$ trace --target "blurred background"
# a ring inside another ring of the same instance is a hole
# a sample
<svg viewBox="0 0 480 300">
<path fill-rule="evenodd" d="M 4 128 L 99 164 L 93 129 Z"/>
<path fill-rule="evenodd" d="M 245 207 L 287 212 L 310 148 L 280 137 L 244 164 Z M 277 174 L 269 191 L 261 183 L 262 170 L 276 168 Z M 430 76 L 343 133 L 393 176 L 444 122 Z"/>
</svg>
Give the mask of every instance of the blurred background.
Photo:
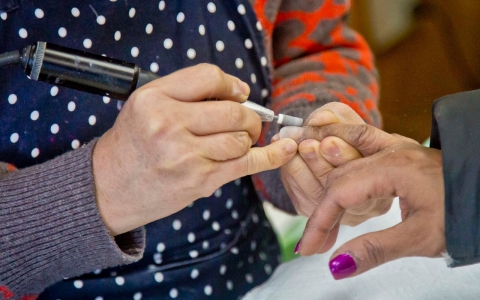
<svg viewBox="0 0 480 300">
<path fill-rule="evenodd" d="M 380 107 L 384 122 L 384 130 L 391 133 L 397 133 L 422 142 L 430 135 L 431 109 L 432 102 L 439 97 L 458 92 L 480 88 L 480 1 L 476 0 L 352 0 L 352 11 L 349 24 L 364 36 L 371 46 L 376 56 L 376 62 L 380 76 Z"/>
<path fill-rule="evenodd" d="M 376 57 L 376 63 L 380 77 L 380 108 L 384 123 L 383 129 L 388 132 L 400 134 L 414 139 L 422 143 L 429 137 L 431 125 L 431 107 L 434 100 L 449 94 L 480 88 L 480 0 L 352 0 L 352 8 L 349 22 L 351 26 L 363 35 L 370 45 Z M 277 232 L 282 248 L 283 261 L 287 261 L 296 257 L 293 250 L 305 227 L 306 218 L 289 216 L 266 204 L 266 210 Z"/>
</svg>

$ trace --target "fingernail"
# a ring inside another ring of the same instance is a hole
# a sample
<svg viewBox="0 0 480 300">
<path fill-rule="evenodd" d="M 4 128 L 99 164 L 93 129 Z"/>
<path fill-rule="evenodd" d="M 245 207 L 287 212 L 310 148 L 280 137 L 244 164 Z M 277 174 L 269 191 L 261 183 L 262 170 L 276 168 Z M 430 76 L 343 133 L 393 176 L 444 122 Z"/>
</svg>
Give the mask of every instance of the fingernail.
<svg viewBox="0 0 480 300">
<path fill-rule="evenodd" d="M 272 143 L 277 141 L 281 139 L 280 138 L 279 134 L 275 134 L 271 139 L 271 141 Z"/>
<path fill-rule="evenodd" d="M 285 146 L 285 151 L 290 154 L 293 153 L 295 153 L 297 150 L 297 144 L 294 142 L 288 142 Z"/>
<path fill-rule="evenodd" d="M 296 245 L 295 249 L 294 250 L 294 254 L 298 254 L 300 249 L 300 244 L 301 240 L 299 240 Z"/>
<path fill-rule="evenodd" d="M 330 261 L 329 266 L 331 273 L 336 281 L 337 280 L 343 279 L 351 275 L 356 272 L 357 268 L 357 266 L 353 258 L 347 253 L 342 253 L 344 254 L 340 254 Z"/>
<path fill-rule="evenodd" d="M 279 133 L 280 138 L 290 138 L 296 140 L 297 140 L 301 137 L 303 132 L 303 128 L 301 127 L 290 126 L 286 126 L 282 128 Z"/>
<path fill-rule="evenodd" d="M 243 95 L 247 96 L 248 97 L 250 93 L 250 88 L 248 84 L 240 80 L 239 79 L 240 85 L 240 89 Z"/>
<path fill-rule="evenodd" d="M 331 124 L 339 122 L 338 118 L 336 116 L 333 112 L 329 111 L 321 111 L 308 121 L 307 125 L 310 126 L 321 126 L 329 124 Z"/>
<path fill-rule="evenodd" d="M 332 141 L 328 143 L 328 144 L 321 148 L 321 152 L 323 155 L 335 158 L 340 156 L 340 150 L 339 146 Z"/>
</svg>

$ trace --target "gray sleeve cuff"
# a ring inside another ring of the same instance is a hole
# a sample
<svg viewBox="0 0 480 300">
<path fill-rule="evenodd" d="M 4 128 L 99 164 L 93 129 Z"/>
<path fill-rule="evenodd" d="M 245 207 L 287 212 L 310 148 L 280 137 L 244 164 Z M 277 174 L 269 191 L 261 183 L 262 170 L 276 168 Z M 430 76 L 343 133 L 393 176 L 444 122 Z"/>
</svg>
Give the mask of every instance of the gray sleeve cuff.
<svg viewBox="0 0 480 300">
<path fill-rule="evenodd" d="M 37 294 L 50 285 L 67 277 L 72 277 L 98 269 L 136 262 L 142 257 L 145 246 L 145 230 L 140 228 L 113 238 L 108 231 L 99 214 L 96 202 L 92 166 L 92 151 L 95 145 L 94 141 L 82 148 L 69 152 L 43 164 L 16 171 L 0 179 L 0 282 L 5 285 L 16 295 Z"/>
</svg>

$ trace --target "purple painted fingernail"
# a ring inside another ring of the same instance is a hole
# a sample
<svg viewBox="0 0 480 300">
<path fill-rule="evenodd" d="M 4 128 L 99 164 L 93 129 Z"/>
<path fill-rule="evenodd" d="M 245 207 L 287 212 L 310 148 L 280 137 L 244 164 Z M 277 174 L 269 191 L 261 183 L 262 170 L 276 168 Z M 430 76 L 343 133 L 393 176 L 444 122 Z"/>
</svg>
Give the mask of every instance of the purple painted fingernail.
<svg viewBox="0 0 480 300">
<path fill-rule="evenodd" d="M 347 253 L 342 253 L 344 254 L 340 254 L 330 261 L 329 266 L 331 273 L 336 281 L 337 280 L 343 279 L 347 277 L 356 272 L 357 268 L 357 266 L 352 256 Z"/>
<path fill-rule="evenodd" d="M 294 252 L 294 254 L 298 254 L 299 253 L 300 245 L 301 240 L 299 240 L 296 245 Z"/>
</svg>

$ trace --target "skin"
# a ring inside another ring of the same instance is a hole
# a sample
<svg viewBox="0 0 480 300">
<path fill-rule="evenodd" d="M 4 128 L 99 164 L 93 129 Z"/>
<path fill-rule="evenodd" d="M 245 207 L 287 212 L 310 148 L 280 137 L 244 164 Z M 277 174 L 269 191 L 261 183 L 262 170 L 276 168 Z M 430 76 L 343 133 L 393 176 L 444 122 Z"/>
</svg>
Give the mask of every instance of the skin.
<svg viewBox="0 0 480 300">
<path fill-rule="evenodd" d="M 297 145 L 292 139 L 285 139 L 262 148 L 251 147 L 258 139 L 261 129 L 261 121 L 258 115 L 239 104 L 247 99 L 250 91 L 247 84 L 211 65 L 201 64 L 171 74 L 147 84 L 134 92 L 125 104 L 114 125 L 98 140 L 93 153 L 93 170 L 98 207 L 106 226 L 114 236 L 170 215 L 184 208 L 197 199 L 209 196 L 222 185 L 240 177 L 279 167 L 291 159 L 297 151 Z M 201 101 L 208 98 L 228 99 L 224 101 Z"/>
<path fill-rule="evenodd" d="M 340 138 L 333 136 L 329 136 L 321 140 L 313 139 L 306 139 L 299 141 L 298 154 L 291 160 L 281 167 L 282 181 L 295 207 L 298 214 L 310 217 L 320 203 L 326 188 L 328 176 L 332 171 L 348 162 L 364 157 L 357 149 Z M 386 213 L 392 205 L 393 197 L 360 204 L 354 207 L 349 207 L 332 230 L 328 240 L 322 249 L 317 252 L 321 253 L 328 251 L 334 245 L 340 224 L 355 226 L 373 217 Z M 336 101 L 325 105 L 313 112 L 305 122 L 307 126 L 318 127 L 331 124 L 366 124 L 348 105 Z M 300 128 L 285 127 L 279 134 L 271 140 L 276 141 L 281 137 L 289 136 L 298 140 L 304 130 Z"/>
<path fill-rule="evenodd" d="M 344 214 L 350 208 L 387 198 L 399 196 L 402 215 L 402 222 L 391 228 L 382 231 L 365 234 L 346 243 L 333 253 L 332 259 L 340 254 L 347 253 L 354 259 L 358 269 L 350 277 L 358 275 L 387 262 L 403 257 L 413 256 L 438 257 L 446 250 L 444 216 L 444 192 L 441 151 L 424 147 L 412 140 L 398 135 L 389 134 L 368 125 L 335 124 L 322 127 L 306 127 L 296 138 L 298 142 L 312 138 L 320 141 L 329 136 L 336 136 L 356 148 L 364 157 L 348 163 L 331 171 L 327 177 L 325 189 L 319 204 L 308 221 L 299 246 L 300 255 L 311 255 L 325 249 L 332 234 L 336 236 L 335 230 Z"/>
</svg>

